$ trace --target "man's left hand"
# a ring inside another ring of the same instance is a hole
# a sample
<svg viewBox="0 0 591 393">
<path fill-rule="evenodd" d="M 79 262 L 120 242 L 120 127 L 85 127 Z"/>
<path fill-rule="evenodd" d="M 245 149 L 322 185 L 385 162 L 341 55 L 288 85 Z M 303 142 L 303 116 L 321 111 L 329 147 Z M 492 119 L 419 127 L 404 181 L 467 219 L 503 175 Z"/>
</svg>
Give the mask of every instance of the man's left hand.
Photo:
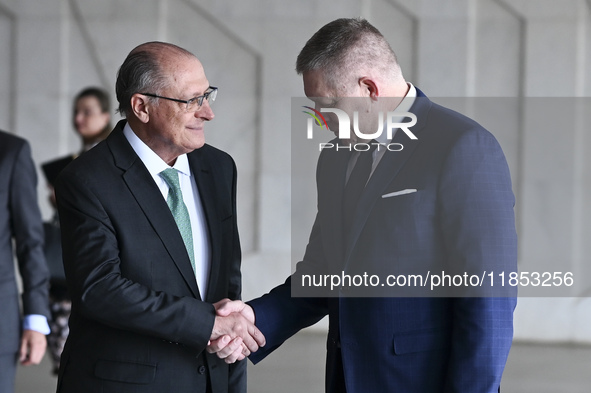
<svg viewBox="0 0 591 393">
<path fill-rule="evenodd" d="M 44 355 L 46 349 L 47 343 L 45 335 L 39 332 L 32 330 L 23 330 L 21 342 L 19 359 L 22 365 L 35 365 L 40 363 Z"/>
</svg>

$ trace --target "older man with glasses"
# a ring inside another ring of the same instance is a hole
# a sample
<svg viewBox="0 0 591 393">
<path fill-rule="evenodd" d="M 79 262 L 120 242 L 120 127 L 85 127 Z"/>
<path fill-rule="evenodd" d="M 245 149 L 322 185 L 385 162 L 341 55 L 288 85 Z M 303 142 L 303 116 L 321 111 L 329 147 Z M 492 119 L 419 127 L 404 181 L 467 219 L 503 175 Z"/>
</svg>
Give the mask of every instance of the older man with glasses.
<svg viewBox="0 0 591 393">
<path fill-rule="evenodd" d="M 215 117 L 210 104 L 217 96 L 217 88 L 210 86 L 201 63 L 193 54 L 172 44 L 151 41 L 132 50 L 119 70 L 116 85 L 119 112 L 125 116 L 106 140 L 75 161 L 61 173 L 56 190 L 64 244 L 64 262 L 68 285 L 73 301 L 69 337 L 63 352 L 57 392 L 246 392 L 246 366 L 243 361 L 231 366 L 204 351 L 209 341 L 221 338 L 243 346 L 245 356 L 264 344 L 264 337 L 253 324 L 237 314 L 227 317 L 216 316 L 214 303 L 224 298 L 239 299 L 241 290 L 240 251 L 236 217 L 236 167 L 230 155 L 205 144 L 204 126 Z"/>
</svg>

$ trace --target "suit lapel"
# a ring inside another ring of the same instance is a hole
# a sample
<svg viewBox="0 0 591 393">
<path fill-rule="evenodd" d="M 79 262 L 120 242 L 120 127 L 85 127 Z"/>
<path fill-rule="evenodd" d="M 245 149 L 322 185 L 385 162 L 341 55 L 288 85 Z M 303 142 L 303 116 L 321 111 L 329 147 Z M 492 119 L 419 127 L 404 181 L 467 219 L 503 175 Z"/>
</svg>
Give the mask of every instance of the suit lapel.
<svg viewBox="0 0 591 393">
<path fill-rule="evenodd" d="M 425 95 L 417 88 L 417 97 L 410 111 L 417 116 L 417 123 L 412 129 L 418 139 L 414 140 L 409 139 L 404 132 L 398 129 L 391 143 L 401 143 L 404 147 L 402 151 L 386 151 L 380 162 L 369 180 L 367 186 L 362 194 L 355 212 L 351 232 L 346 242 L 345 261 L 344 266 L 347 266 L 352 251 L 376 202 L 381 196 L 386 188 L 394 179 L 420 143 L 420 132 L 426 123 L 426 116 L 431 104 Z"/>
<path fill-rule="evenodd" d="M 334 263 L 341 267 L 344 249 L 343 244 L 344 237 L 342 207 L 344 190 L 348 163 L 351 153 L 346 150 L 326 150 L 327 156 L 324 161 L 325 168 L 322 169 L 318 182 L 319 187 L 318 192 L 322 200 L 318 202 L 323 204 L 319 207 L 319 211 L 325 211 L 326 225 L 323 226 L 331 229 L 325 238 L 328 240 L 327 248 L 334 251 L 330 254 L 335 257 Z"/>
<path fill-rule="evenodd" d="M 220 215 L 216 198 L 216 188 L 212 169 L 205 153 L 201 151 L 197 150 L 188 155 L 189 163 L 196 182 L 204 212 L 208 228 L 210 251 L 210 271 L 208 281 L 208 289 L 207 294 L 203 294 L 203 300 L 210 299 L 212 295 L 219 278 L 220 271 L 221 239 Z"/>
<path fill-rule="evenodd" d="M 166 248 L 169 254 L 195 297 L 200 298 L 195 276 L 183 242 L 173 217 L 160 191 L 146 168 L 129 144 L 122 131 L 125 122 L 121 121 L 107 140 L 114 157 L 116 165 L 123 170 L 122 178 Z"/>
<path fill-rule="evenodd" d="M 387 151 L 369 180 L 367 185 L 361 196 L 355 212 L 351 231 L 348 239 L 346 243 L 346 250 L 345 254 L 346 260 L 346 265 L 352 250 L 355 245 L 376 202 L 381 196 L 386 188 L 394 179 L 418 145 L 419 140 L 406 140 L 397 132 L 392 142 L 395 143 L 403 143 L 404 149 L 399 152 L 393 152 Z"/>
</svg>

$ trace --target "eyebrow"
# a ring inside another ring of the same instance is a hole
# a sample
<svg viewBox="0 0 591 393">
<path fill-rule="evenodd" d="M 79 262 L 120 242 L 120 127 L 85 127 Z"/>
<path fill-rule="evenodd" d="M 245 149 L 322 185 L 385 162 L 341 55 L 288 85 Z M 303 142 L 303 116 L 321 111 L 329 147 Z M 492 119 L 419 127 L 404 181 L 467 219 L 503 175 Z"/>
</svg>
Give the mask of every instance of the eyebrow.
<svg viewBox="0 0 591 393">
<path fill-rule="evenodd" d="M 200 93 L 196 93 L 191 97 L 193 98 L 204 95 L 207 92 L 212 89 L 211 85 L 207 85 L 209 86 L 202 92 Z"/>
</svg>

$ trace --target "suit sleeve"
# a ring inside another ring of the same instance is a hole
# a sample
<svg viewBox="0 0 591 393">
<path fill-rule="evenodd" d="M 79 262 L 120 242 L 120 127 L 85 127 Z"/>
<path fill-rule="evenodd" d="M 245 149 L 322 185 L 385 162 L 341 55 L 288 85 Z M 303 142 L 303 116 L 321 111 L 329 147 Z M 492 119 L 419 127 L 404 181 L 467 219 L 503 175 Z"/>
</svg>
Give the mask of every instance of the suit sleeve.
<svg viewBox="0 0 591 393">
<path fill-rule="evenodd" d="M 237 218 L 236 200 L 237 190 L 237 170 L 234 162 L 232 159 L 232 181 L 231 190 L 233 221 L 233 236 L 235 241 L 231 242 L 235 245 L 232 250 L 232 261 L 227 261 L 231 269 L 229 273 L 229 281 L 228 295 L 231 300 L 241 299 L 242 282 L 241 265 L 241 252 L 238 229 Z"/>
<path fill-rule="evenodd" d="M 37 201 L 37 193 L 36 188 L 37 180 L 35 168 L 31 156 L 29 144 L 24 142 L 16 156 L 16 160 L 11 178 L 10 197 L 10 205 L 12 228 L 16 246 L 16 253 L 19 269 L 23 284 L 23 311 L 25 315 L 38 314 L 49 318 L 48 293 L 49 272 L 45 260 L 43 249 L 44 236 L 41 216 Z"/>
<path fill-rule="evenodd" d="M 228 389 L 229 393 L 246 393 L 247 389 L 247 362 L 244 360 L 229 365 L 229 370 Z M 229 261 L 232 270 L 229 275 L 230 284 L 229 285 L 229 297 L 232 299 L 241 299 L 242 279 L 239 260 L 241 260 L 241 250 L 239 246 L 235 246 L 232 252 L 232 261 Z M 232 159 L 232 186 L 231 190 L 233 219 L 233 235 L 235 238 L 234 244 L 239 245 L 239 238 L 237 220 L 236 198 L 237 190 L 237 170 L 234 162 Z"/>
<path fill-rule="evenodd" d="M 205 348 L 210 337 L 215 317 L 215 311 L 212 305 L 190 297 L 174 296 L 162 291 L 155 291 L 148 287 L 124 277 L 121 265 L 118 234 L 100 200 L 93 192 L 84 179 L 71 171 L 64 171 L 58 179 L 56 190 L 62 233 L 63 256 L 69 291 L 77 309 L 86 318 L 115 328 L 157 337 L 169 341 L 184 344 L 195 348 L 200 352 Z"/>
<path fill-rule="evenodd" d="M 256 317 L 256 324 L 266 338 L 266 346 L 250 356 L 249 358 L 255 365 L 280 346 L 283 342 L 303 328 L 310 326 L 322 319 L 328 312 L 328 302 L 326 297 L 292 297 L 292 281 L 301 279 L 302 274 L 313 274 L 326 271 L 326 261 L 324 257 L 321 222 L 317 213 L 306 249 L 303 260 L 297 264 L 296 271 L 282 284 L 276 287 L 260 298 L 248 302 L 254 309 Z M 323 156 L 321 156 L 317 169 L 317 183 L 321 181 Z"/>
<path fill-rule="evenodd" d="M 291 284 L 292 280 L 296 280 L 303 274 L 311 274 L 310 263 L 312 263 L 310 253 L 318 252 L 319 244 L 314 244 L 320 241 L 320 228 L 316 221 L 312 230 L 310 241 L 303 261 L 299 263 L 294 274 L 288 278 L 284 283 L 276 287 L 260 298 L 247 302 L 253 307 L 256 317 L 256 325 L 266 338 L 266 346 L 248 357 L 255 365 L 276 349 L 286 340 L 302 329 L 316 323 L 328 313 L 327 298 L 314 298 L 292 297 Z"/>
<path fill-rule="evenodd" d="M 512 192 L 510 175 L 503 152 L 494 137 L 482 128 L 471 132 L 466 132 L 457 140 L 444 165 L 439 187 L 441 210 L 441 230 L 444 235 L 446 250 L 449 256 L 448 262 L 461 271 L 515 271 L 517 260 L 517 239 L 513 209 L 515 200 Z M 452 349 L 445 392 L 497 392 L 512 341 L 513 331 L 513 313 L 517 299 L 510 294 L 502 297 L 460 297 L 453 299 L 453 320 Z"/>
</svg>

